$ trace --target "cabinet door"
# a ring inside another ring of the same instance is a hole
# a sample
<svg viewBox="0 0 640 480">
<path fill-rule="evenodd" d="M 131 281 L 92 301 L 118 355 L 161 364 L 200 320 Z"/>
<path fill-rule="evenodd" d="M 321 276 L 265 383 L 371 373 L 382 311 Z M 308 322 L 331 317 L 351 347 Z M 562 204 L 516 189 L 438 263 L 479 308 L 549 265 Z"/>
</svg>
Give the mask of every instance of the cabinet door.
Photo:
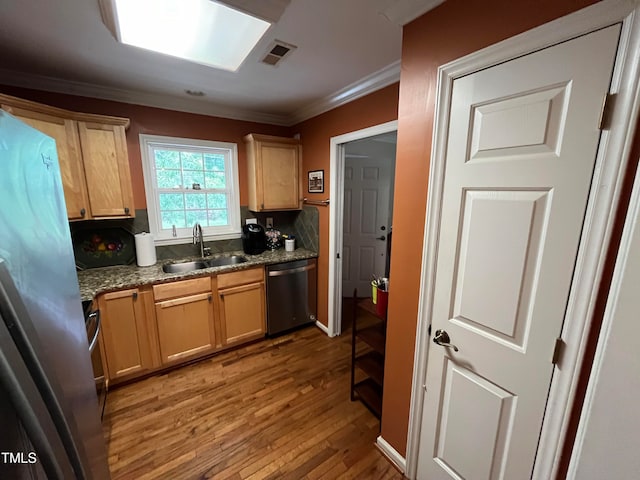
<svg viewBox="0 0 640 480">
<path fill-rule="evenodd" d="M 229 345 L 263 337 L 265 333 L 265 296 L 264 283 L 261 282 L 218 290 L 220 319 L 223 338 L 223 345 Z"/>
<path fill-rule="evenodd" d="M 138 289 L 131 289 L 122 291 L 104 294 L 99 299 L 102 323 L 101 335 L 106 359 L 108 375 L 111 380 L 127 376 L 144 373 L 152 368 L 153 364 L 151 348 L 153 344 L 147 324 L 146 311 Z"/>
<path fill-rule="evenodd" d="M 215 350 L 215 339 L 213 313 L 213 299 L 211 293 L 202 293 L 160 302 L 156 302 L 156 319 L 162 364 L 174 364 L 192 357 L 200 356 Z"/>
<path fill-rule="evenodd" d="M 85 183 L 80 146 L 76 122 L 70 119 L 59 117 L 52 115 L 28 110 L 23 108 L 6 105 L 2 105 L 2 108 L 34 128 L 53 138 L 56 142 L 67 212 L 68 220 L 78 220 L 87 218 L 91 216 Z"/>
<path fill-rule="evenodd" d="M 78 122 L 78 129 L 80 137 L 89 200 L 93 217 L 103 217 L 134 216 L 133 197 L 126 143 L 124 126 L 85 122 Z"/>
<path fill-rule="evenodd" d="M 262 183 L 262 210 L 273 210 L 300 209 L 302 198 L 300 184 L 300 146 L 293 144 L 282 144 L 275 142 L 258 142 Z"/>
</svg>

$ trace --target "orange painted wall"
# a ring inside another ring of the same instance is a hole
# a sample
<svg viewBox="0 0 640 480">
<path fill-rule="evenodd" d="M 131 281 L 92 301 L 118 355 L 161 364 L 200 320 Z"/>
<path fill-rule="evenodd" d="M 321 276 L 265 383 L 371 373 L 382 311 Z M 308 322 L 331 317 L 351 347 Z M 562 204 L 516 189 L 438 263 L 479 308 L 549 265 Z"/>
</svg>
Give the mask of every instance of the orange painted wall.
<svg viewBox="0 0 640 480">
<path fill-rule="evenodd" d="M 305 196 L 311 199 L 319 200 L 329 198 L 330 156 L 330 138 L 397 119 L 398 91 L 397 83 L 306 121 L 293 127 L 292 133 L 300 133 L 303 149 L 303 175 L 306 179 L 307 171 L 324 169 L 325 189 L 324 194 L 307 194 L 305 185 Z M 328 322 L 328 259 L 329 237 L 329 207 L 319 206 L 319 237 L 318 280 L 318 320 L 326 326 Z"/>
<path fill-rule="evenodd" d="M 240 205 L 248 205 L 248 194 L 246 164 L 246 150 L 244 146 L 243 136 L 249 133 L 258 133 L 283 136 L 290 136 L 290 128 L 284 127 L 194 114 L 84 97 L 30 90 L 0 85 L 0 92 L 6 94 L 78 112 L 126 117 L 132 121 L 127 133 L 127 143 L 134 195 L 135 208 L 140 209 L 146 208 L 146 204 L 139 139 L 140 133 L 238 143 L 238 162 L 240 185 Z"/>
<path fill-rule="evenodd" d="M 400 453 L 405 456 L 406 449 L 418 305 L 423 237 L 435 102 L 437 71 L 438 66 L 594 3 L 594 0 L 531 0 L 515 2 L 511 0 L 449 0 L 403 28 L 403 43 L 398 117 L 399 121 L 394 204 L 394 241 L 392 246 L 384 395 L 381 433 L 384 439 Z"/>
</svg>

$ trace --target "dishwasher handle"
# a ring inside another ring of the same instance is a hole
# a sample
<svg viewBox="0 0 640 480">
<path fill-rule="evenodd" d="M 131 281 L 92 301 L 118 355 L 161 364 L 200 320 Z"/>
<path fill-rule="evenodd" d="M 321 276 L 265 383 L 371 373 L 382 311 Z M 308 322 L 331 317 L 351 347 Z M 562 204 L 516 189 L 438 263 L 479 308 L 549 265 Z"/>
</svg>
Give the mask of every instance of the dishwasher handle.
<svg viewBox="0 0 640 480">
<path fill-rule="evenodd" d="M 283 270 L 279 270 L 269 271 L 268 274 L 269 277 L 274 277 L 292 274 L 298 273 L 311 270 L 317 267 L 315 264 L 311 264 L 293 269 Z"/>
</svg>

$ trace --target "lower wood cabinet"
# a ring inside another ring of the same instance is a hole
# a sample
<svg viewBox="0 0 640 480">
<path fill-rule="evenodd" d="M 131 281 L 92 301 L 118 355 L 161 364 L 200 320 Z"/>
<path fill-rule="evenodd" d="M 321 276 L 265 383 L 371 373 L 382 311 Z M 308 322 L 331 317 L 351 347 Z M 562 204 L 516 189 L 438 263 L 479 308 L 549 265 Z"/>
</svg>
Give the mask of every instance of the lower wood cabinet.
<svg viewBox="0 0 640 480">
<path fill-rule="evenodd" d="M 102 295 L 97 299 L 101 314 L 101 338 L 105 355 L 107 375 L 110 380 L 116 380 L 138 376 L 154 369 L 159 363 L 156 349 L 155 328 L 147 314 L 147 306 L 153 302 L 152 291 L 135 288 Z"/>
<path fill-rule="evenodd" d="M 219 275 L 217 279 L 218 285 L 218 305 L 223 345 L 231 345 L 263 337 L 266 331 L 265 314 L 265 295 L 264 270 L 260 268 Z"/>
<path fill-rule="evenodd" d="M 212 276 L 202 277 L 103 294 L 98 297 L 98 304 L 101 311 L 102 325 L 101 337 L 106 365 L 106 374 L 111 383 L 127 381 L 163 368 L 177 365 L 246 342 L 264 337 L 266 329 L 264 269 L 259 267 Z"/>
<path fill-rule="evenodd" d="M 162 365 L 170 365 L 210 353 L 216 349 L 216 339 L 214 321 L 213 294 L 211 288 L 211 281 L 209 277 L 195 279 L 154 286 L 156 321 L 161 359 Z M 161 300 L 167 296 L 174 297 L 166 300 Z"/>
</svg>

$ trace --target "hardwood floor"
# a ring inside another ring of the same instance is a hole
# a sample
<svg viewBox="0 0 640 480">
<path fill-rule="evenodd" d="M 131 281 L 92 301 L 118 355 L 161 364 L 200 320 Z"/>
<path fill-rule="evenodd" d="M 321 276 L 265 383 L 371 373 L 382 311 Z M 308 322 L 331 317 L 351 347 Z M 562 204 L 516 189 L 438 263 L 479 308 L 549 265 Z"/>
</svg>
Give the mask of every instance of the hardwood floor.
<svg viewBox="0 0 640 480">
<path fill-rule="evenodd" d="M 404 479 L 374 446 L 380 423 L 361 403 L 349 401 L 350 337 L 348 332 L 332 340 L 314 326 L 275 339 L 267 340 L 109 392 L 104 420 L 111 472 L 114 479 L 279 479 Z"/>
</svg>

